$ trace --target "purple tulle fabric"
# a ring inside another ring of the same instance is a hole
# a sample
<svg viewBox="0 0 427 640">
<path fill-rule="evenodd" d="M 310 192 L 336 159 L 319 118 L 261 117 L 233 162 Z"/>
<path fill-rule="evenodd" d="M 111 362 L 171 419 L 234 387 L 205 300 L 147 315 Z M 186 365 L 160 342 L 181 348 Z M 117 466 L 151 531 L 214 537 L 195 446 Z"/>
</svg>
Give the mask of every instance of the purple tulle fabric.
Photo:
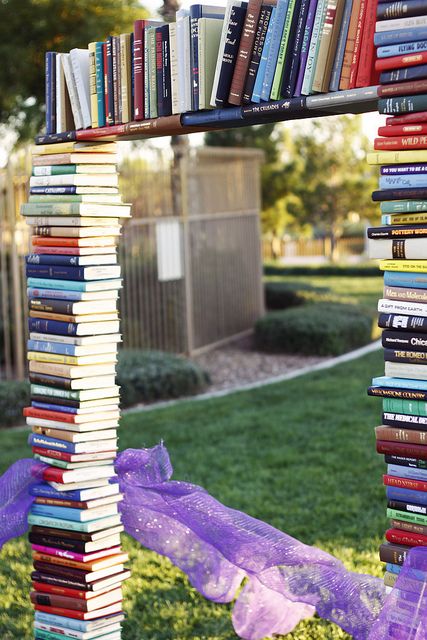
<svg viewBox="0 0 427 640">
<path fill-rule="evenodd" d="M 167 450 L 162 444 L 150 449 L 129 449 L 117 455 L 116 468 L 124 499 L 121 504 L 122 516 L 126 531 L 143 545 L 167 557 L 187 574 L 192 585 L 208 599 L 221 603 L 234 601 L 233 622 L 237 634 L 247 640 L 258 640 L 274 634 L 285 634 L 291 631 L 299 621 L 316 613 L 320 616 L 336 623 L 357 640 L 381 640 L 392 636 L 379 635 L 387 623 L 386 613 L 390 597 L 386 599 L 385 589 L 380 579 L 347 571 L 340 561 L 323 551 L 306 545 L 268 525 L 243 513 L 224 506 L 199 486 L 171 480 L 172 468 Z M 26 516 L 31 503 L 27 488 L 39 478 L 43 465 L 30 459 L 17 462 L 0 478 L 0 544 L 27 531 Z M 413 636 L 413 640 L 425 640 L 423 636 Z"/>
</svg>

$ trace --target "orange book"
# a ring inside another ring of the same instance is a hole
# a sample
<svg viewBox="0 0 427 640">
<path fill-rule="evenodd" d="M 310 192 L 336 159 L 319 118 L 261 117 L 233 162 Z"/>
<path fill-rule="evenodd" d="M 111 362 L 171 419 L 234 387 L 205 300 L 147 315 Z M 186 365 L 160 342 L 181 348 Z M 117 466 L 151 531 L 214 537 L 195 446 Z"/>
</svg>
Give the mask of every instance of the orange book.
<svg viewBox="0 0 427 640">
<path fill-rule="evenodd" d="M 79 238 L 58 237 L 36 236 L 32 236 L 32 246 L 49 246 L 72 247 L 110 246 L 114 247 L 116 245 L 117 237 L 101 237 Z"/>
<path fill-rule="evenodd" d="M 80 562 L 39 552 L 33 552 L 33 560 L 36 561 L 59 565 L 78 569 L 86 571 L 95 571 L 104 569 L 117 564 L 122 564 L 128 560 L 128 553 L 120 553 L 97 560 L 86 562 Z"/>
</svg>

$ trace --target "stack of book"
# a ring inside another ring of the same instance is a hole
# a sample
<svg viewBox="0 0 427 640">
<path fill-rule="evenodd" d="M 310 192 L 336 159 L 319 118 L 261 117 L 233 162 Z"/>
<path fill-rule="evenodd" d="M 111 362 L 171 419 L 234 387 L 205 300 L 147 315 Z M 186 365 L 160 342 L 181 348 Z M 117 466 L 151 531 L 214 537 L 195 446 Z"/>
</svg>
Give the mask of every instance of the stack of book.
<svg viewBox="0 0 427 640">
<path fill-rule="evenodd" d="M 229 0 L 225 7 L 195 4 L 176 13 L 176 22 L 166 23 L 150 20 L 137 20 L 132 33 L 108 37 L 105 42 L 90 42 L 87 49 L 74 49 L 68 53 L 47 52 L 46 57 L 46 118 L 47 134 L 61 133 L 70 130 L 103 127 L 217 107 L 234 106 L 365 87 L 375 84 L 376 76 L 374 66 L 375 50 L 373 40 L 377 15 L 377 0 Z"/>
<path fill-rule="evenodd" d="M 379 127 L 379 137 L 375 141 L 375 152 L 368 155 L 368 163 L 380 166 L 379 190 L 373 193 L 373 200 L 380 202 L 383 226 L 368 230 L 370 257 L 380 259 L 380 269 L 384 271 L 384 296 L 379 302 L 378 307 L 385 363 L 385 375 L 374 379 L 368 393 L 383 399 L 382 425 L 376 428 L 376 444 L 378 453 L 384 454 L 388 466 L 384 478 L 387 500 L 387 514 L 391 525 L 385 534 L 386 542 L 380 546 L 380 559 L 386 564 L 385 583 L 393 587 L 409 549 L 414 546 L 427 546 L 427 204 L 427 63 L 427 36 L 425 7 L 412 0 L 388 13 L 383 11 L 374 39 L 378 49 L 377 70 L 381 72 L 379 112 L 388 115 L 385 126 Z M 404 6 L 409 17 L 400 18 Z"/>
<path fill-rule="evenodd" d="M 22 206 L 22 213 L 32 228 L 32 253 L 26 257 L 29 315 L 28 357 L 32 404 L 24 410 L 27 424 L 31 427 L 29 442 L 35 458 L 47 464 L 41 481 L 32 488 L 34 499 L 29 518 L 33 563 L 31 601 L 35 609 L 34 638 L 48 640 L 66 637 L 85 639 L 119 640 L 121 636 L 122 608 L 122 583 L 130 574 L 124 566 L 128 558 L 121 548 L 120 534 L 123 529 L 119 512 L 120 492 L 114 468 L 118 443 L 117 430 L 119 423 L 119 388 L 115 383 L 117 348 L 121 338 L 117 307 L 121 279 L 116 250 L 121 227 L 120 220 L 130 215 L 130 207 L 122 203 L 118 188 L 115 143 L 70 143 L 34 147 L 29 202 Z"/>
</svg>

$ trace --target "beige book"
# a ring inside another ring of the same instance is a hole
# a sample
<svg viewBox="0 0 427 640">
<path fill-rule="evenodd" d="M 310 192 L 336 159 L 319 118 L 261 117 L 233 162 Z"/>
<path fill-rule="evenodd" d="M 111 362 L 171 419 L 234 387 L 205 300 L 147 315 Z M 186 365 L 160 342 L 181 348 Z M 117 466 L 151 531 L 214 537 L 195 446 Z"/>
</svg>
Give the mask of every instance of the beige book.
<svg viewBox="0 0 427 640">
<path fill-rule="evenodd" d="M 91 124 L 94 129 L 99 126 L 98 121 L 98 103 L 96 83 L 96 43 L 92 42 L 88 44 L 89 56 L 89 76 L 90 98 Z"/>
<path fill-rule="evenodd" d="M 335 36 L 335 50 L 343 12 L 344 0 L 328 0 L 326 15 L 320 35 L 320 41 L 313 82 L 312 90 L 318 92 L 322 92 L 326 76 L 326 69 L 332 46 L 333 38 Z M 333 64 L 330 61 L 331 69 Z"/>
<path fill-rule="evenodd" d="M 122 123 L 130 122 L 131 118 L 131 102 L 132 98 L 131 83 L 131 35 L 127 33 L 120 35 L 120 61 L 121 83 L 122 120 Z"/>
</svg>

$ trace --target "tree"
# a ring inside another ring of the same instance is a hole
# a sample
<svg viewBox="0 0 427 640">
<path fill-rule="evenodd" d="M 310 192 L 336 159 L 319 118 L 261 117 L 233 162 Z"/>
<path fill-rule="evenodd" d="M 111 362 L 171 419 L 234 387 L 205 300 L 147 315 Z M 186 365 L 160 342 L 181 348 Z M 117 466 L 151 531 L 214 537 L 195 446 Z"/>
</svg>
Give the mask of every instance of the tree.
<svg viewBox="0 0 427 640">
<path fill-rule="evenodd" d="M 86 47 L 89 41 L 102 40 L 109 34 L 116 34 L 132 31 L 134 19 L 147 17 L 147 13 L 141 6 L 138 0 L 94 0 L 90 3 L 86 0 L 1 0 L 0 5 L 0 53 L 3 63 L 0 68 L 0 120 L 7 127 L 16 131 L 21 141 L 30 138 L 40 129 L 43 121 L 44 87 L 44 52 L 48 50 L 66 52 L 75 47 Z"/>
</svg>

